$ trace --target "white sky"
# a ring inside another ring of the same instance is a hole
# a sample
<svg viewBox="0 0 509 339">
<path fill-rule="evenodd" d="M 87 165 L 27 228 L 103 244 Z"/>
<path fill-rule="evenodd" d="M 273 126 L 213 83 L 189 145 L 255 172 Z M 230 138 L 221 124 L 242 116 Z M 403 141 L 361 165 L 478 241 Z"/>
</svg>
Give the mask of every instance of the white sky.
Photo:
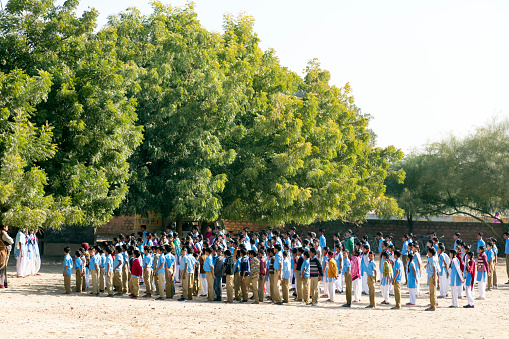
<svg viewBox="0 0 509 339">
<path fill-rule="evenodd" d="M 509 1 L 505 0 L 428 0 L 424 1 L 394 0 L 316 0 L 312 1 L 292 0 L 197 0 L 195 9 L 202 24 L 210 30 L 221 31 L 223 13 L 237 14 L 243 12 L 254 17 L 256 21 L 255 28 L 264 50 L 270 47 L 276 50 L 282 64 L 301 74 L 308 60 L 317 57 L 321 62 L 323 67 L 331 72 L 333 85 L 342 86 L 347 82 L 352 86 L 357 105 L 365 112 L 373 115 L 372 128 L 378 135 L 378 146 L 394 145 L 406 151 L 430 141 L 436 141 L 452 132 L 457 135 L 465 134 L 475 126 L 483 125 L 492 115 L 509 116 L 509 47 L 507 36 L 509 29 Z M 133 5 L 147 15 L 152 10 L 148 0 L 81 0 L 80 12 L 94 6 L 100 13 L 99 24 L 103 25 L 108 17 Z M 178 6 L 185 4 L 183 0 L 163 2 Z"/>
</svg>

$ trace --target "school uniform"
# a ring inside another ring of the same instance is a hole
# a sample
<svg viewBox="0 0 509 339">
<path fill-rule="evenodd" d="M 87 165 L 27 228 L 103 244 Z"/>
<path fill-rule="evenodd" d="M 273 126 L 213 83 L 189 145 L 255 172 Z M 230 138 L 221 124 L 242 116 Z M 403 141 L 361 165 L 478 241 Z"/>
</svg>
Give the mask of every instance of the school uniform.
<svg viewBox="0 0 509 339">
<path fill-rule="evenodd" d="M 493 273 L 494 265 L 494 261 L 495 257 L 493 249 L 486 251 L 488 264 L 489 268 L 489 272 L 491 272 Z M 487 289 L 490 290 L 493 288 L 493 274 L 489 275 L 488 274 L 487 281 Z"/>
<path fill-rule="evenodd" d="M 321 279 L 324 291 L 324 295 L 328 296 L 328 289 L 329 291 L 328 284 L 329 286 L 328 277 L 328 257 L 329 256 L 325 255 L 322 261 L 322 269 L 324 273 L 323 277 Z"/>
<path fill-rule="evenodd" d="M 406 267 L 407 258 L 408 254 L 408 248 L 409 240 L 407 240 L 403 243 L 401 253 L 401 260 L 404 268 L 405 267 Z M 405 281 L 406 284 L 408 280 L 406 269 L 404 271 Z"/>
<path fill-rule="evenodd" d="M 64 285 L 66 294 L 70 294 L 71 292 L 71 277 L 73 265 L 73 261 L 71 256 L 69 255 L 71 254 L 66 254 L 64 258 L 63 265 Z"/>
<path fill-rule="evenodd" d="M 215 297 L 215 294 L 213 286 L 213 280 L 214 282 L 213 273 L 213 260 L 212 255 L 209 255 L 205 258 L 204 263 L 204 268 L 203 266 L 206 276 L 207 284 L 208 288 L 207 295 L 207 300 L 212 302 Z"/>
<path fill-rule="evenodd" d="M 341 252 L 336 252 L 334 257 L 336 261 L 338 268 L 339 274 L 340 272 L 339 276 L 336 281 L 336 290 L 341 293 L 343 292 L 343 284 L 344 276 L 342 270 L 343 261 L 342 252 L 340 251 Z"/>
<path fill-rule="evenodd" d="M 282 281 L 282 286 L 283 302 L 288 303 L 289 301 L 289 290 L 291 274 L 291 260 L 288 256 L 287 258 L 283 259 Z"/>
<path fill-rule="evenodd" d="M 436 310 L 436 289 L 434 272 L 433 268 L 437 269 L 436 268 L 436 264 L 437 265 L 435 257 L 434 256 L 432 257 L 428 257 L 428 260 L 426 269 L 428 281 L 429 290 L 430 302 L 430 307 L 432 310 Z"/>
<path fill-rule="evenodd" d="M 439 287 L 440 297 L 444 298 L 449 295 L 448 294 L 450 282 L 449 272 L 448 268 L 450 263 L 450 258 L 445 253 L 441 253 L 439 257 L 439 261 L 440 271 L 438 274 L 439 282 Z"/>
<path fill-rule="evenodd" d="M 303 256 L 299 256 L 296 263 L 295 267 L 296 277 L 296 284 L 297 300 L 302 300 L 302 296 L 303 284 L 302 280 L 300 276 L 301 267 L 304 260 Z"/>
<path fill-rule="evenodd" d="M 114 271 L 113 273 L 114 263 L 113 258 L 111 255 L 107 255 L 106 258 L 105 274 L 106 280 L 106 291 L 108 295 L 109 296 L 113 296 L 113 279 Z"/>
<path fill-rule="evenodd" d="M 139 297 L 139 278 L 142 276 L 143 272 L 142 267 L 140 263 L 139 258 L 134 258 L 131 262 L 131 276 L 130 280 L 131 286 L 131 295 L 136 298 Z"/>
<path fill-rule="evenodd" d="M 187 254 L 185 260 L 187 264 L 187 268 L 185 277 L 186 283 L 186 288 L 183 292 L 183 298 L 187 299 L 188 300 L 192 300 L 193 298 L 194 273 L 195 265 L 196 261 L 192 254 Z M 185 292 L 187 292 L 187 296 L 186 294 Z"/>
<path fill-rule="evenodd" d="M 168 253 L 164 255 L 165 259 L 166 280 L 165 284 L 166 294 L 166 298 L 173 298 L 175 290 L 174 285 L 173 277 L 174 273 L 175 257 L 172 253 Z"/>
<path fill-rule="evenodd" d="M 87 269 L 87 260 L 84 254 L 80 257 L 80 259 L 82 263 L 83 273 L 82 271 L 83 275 L 81 278 L 82 286 L 82 291 L 86 290 L 87 286 L 87 279 L 86 275 Z"/>
<path fill-rule="evenodd" d="M 367 265 L 369 261 L 369 259 L 368 254 L 364 253 L 362 253 L 361 258 L 361 279 L 362 289 L 362 293 L 367 294 L 369 294 L 369 289 L 367 281 Z"/>
<path fill-rule="evenodd" d="M 348 257 L 344 257 L 346 258 L 343 258 L 343 267 L 342 271 L 345 278 L 346 299 L 346 304 L 351 306 L 352 302 L 352 275 L 350 270 L 351 268 L 351 263 Z"/>
<path fill-rule="evenodd" d="M 458 258 L 455 257 L 452 259 L 451 266 L 450 283 L 452 299 L 452 306 L 458 307 L 458 298 L 461 294 L 462 289 L 463 273 L 461 270 Z"/>
<path fill-rule="evenodd" d="M 92 294 L 97 295 L 99 294 L 99 284 L 98 275 L 100 264 L 100 256 L 96 252 L 90 259 L 89 269 L 91 274 L 92 280 Z"/>
<path fill-rule="evenodd" d="M 24 233 L 20 230 L 17 234 L 16 238 L 15 247 L 16 266 L 17 272 L 17 277 L 26 277 L 26 269 L 25 269 L 27 258 L 28 253 L 26 243 L 26 237 Z"/>
<path fill-rule="evenodd" d="M 272 279 L 273 284 L 272 293 L 273 291 L 272 299 L 275 303 L 279 303 L 283 301 L 282 300 L 280 292 L 280 283 L 281 283 L 280 279 L 283 262 L 283 260 L 282 251 L 279 251 L 275 254 L 274 259 L 274 268 L 273 281 Z"/>
<path fill-rule="evenodd" d="M 222 280 L 224 273 L 224 258 L 221 256 L 216 256 L 213 261 L 214 265 L 214 280 L 213 285 L 215 298 L 213 299 L 216 301 L 222 301 Z"/>
<path fill-rule="evenodd" d="M 259 302 L 263 302 L 264 300 L 264 285 L 267 274 L 267 263 L 266 258 L 264 255 L 263 257 L 259 259 L 259 264 L 260 268 L 258 283 L 258 298 Z"/>
<path fill-rule="evenodd" d="M 101 261 L 99 275 L 99 290 L 100 292 L 104 292 L 105 288 L 105 271 L 106 261 L 107 261 L 105 253 L 104 253 L 100 255 Z"/>
<path fill-rule="evenodd" d="M 419 253 L 415 253 L 413 261 L 415 265 L 415 269 L 417 274 L 417 284 L 416 291 L 418 297 L 420 294 L 420 284 L 421 274 L 422 260 Z"/>
<path fill-rule="evenodd" d="M 392 273 L 393 273 L 394 290 L 394 294 L 395 298 L 396 308 L 400 309 L 401 307 L 401 286 L 402 278 L 404 274 L 403 272 L 405 271 L 402 261 L 399 258 L 395 260 L 393 269 Z"/>
<path fill-rule="evenodd" d="M 76 292 L 81 293 L 82 291 L 82 273 L 83 265 L 81 260 L 79 257 L 75 259 L 75 263 L 76 279 Z"/>
<path fill-rule="evenodd" d="M 390 280 L 392 276 L 392 268 L 389 260 L 385 260 L 383 263 L 382 273 L 381 284 L 382 295 L 384 299 L 385 303 L 389 303 L 390 281 Z"/>
<path fill-rule="evenodd" d="M 157 280 L 156 284 L 157 288 L 157 293 L 161 299 L 164 298 L 165 294 L 165 271 L 166 273 L 165 259 L 164 254 L 158 254 L 157 264 L 155 265 L 154 266 L 155 273 Z"/>
<path fill-rule="evenodd" d="M 489 268 L 486 254 L 484 253 L 480 253 L 478 257 L 477 266 L 477 278 L 479 293 L 479 298 L 484 299 L 486 296 L 485 291 L 486 293 L 486 289 L 487 275 L 489 272 Z"/>
<path fill-rule="evenodd" d="M 485 249 L 486 247 L 485 243 L 483 239 L 481 239 L 477 241 L 477 248 L 476 253 L 479 254 L 479 247 L 484 246 Z"/>
<path fill-rule="evenodd" d="M 311 258 L 310 259 L 310 289 L 312 297 L 312 304 L 314 304 L 318 303 L 319 293 L 319 282 L 321 277 L 323 276 L 323 272 L 321 264 L 319 259 L 315 256 Z"/>
<path fill-rule="evenodd" d="M 250 261 L 250 277 L 252 286 L 252 290 L 255 303 L 259 303 L 260 299 L 259 289 L 260 285 L 260 261 L 257 257 L 253 257 Z M 263 284 L 261 284 L 262 290 L 263 288 Z"/>
<path fill-rule="evenodd" d="M 466 285 L 466 294 L 468 305 L 473 306 L 474 306 L 475 291 L 474 287 L 475 279 L 475 275 L 476 265 L 474 260 L 472 258 L 465 266 L 467 267 L 466 272 Z"/>
<path fill-rule="evenodd" d="M 377 265 L 375 261 L 374 260 L 370 260 L 367 264 L 366 270 L 368 286 L 368 290 L 370 303 L 370 306 L 375 307 L 376 307 L 375 300 L 375 285 L 376 281 L 375 276 L 375 272 L 377 269 Z"/>
<path fill-rule="evenodd" d="M 122 253 L 117 253 L 115 256 L 113 265 L 114 271 L 113 284 L 114 286 L 117 290 L 118 294 L 122 295 L 124 293 L 122 287 L 122 270 L 124 258 Z"/>
<path fill-rule="evenodd" d="M 143 275 L 144 279 L 144 283 L 146 290 L 146 295 L 151 298 L 152 290 L 152 282 L 153 262 L 153 258 L 152 254 L 147 254 L 143 259 L 143 266 L 144 270 Z"/>
<path fill-rule="evenodd" d="M 414 305 L 416 304 L 417 288 L 418 283 L 416 278 L 417 276 L 417 269 L 414 261 L 408 261 L 406 270 L 407 272 L 407 287 L 409 291 L 410 299 L 410 304 Z"/>
<path fill-rule="evenodd" d="M 329 298 L 333 303 L 335 299 L 335 287 L 338 274 L 337 264 L 334 258 L 330 258 L 328 261 L 328 270 L 327 274 L 328 284 L 328 290 Z"/>
<path fill-rule="evenodd" d="M 235 261 L 234 268 L 234 290 L 235 300 L 241 301 L 241 286 L 240 267 L 242 257 L 238 256 L 237 260 Z"/>
<path fill-rule="evenodd" d="M 250 266 L 249 257 L 245 256 L 241 258 L 241 263 L 240 274 L 242 281 L 242 300 L 245 302 L 249 301 L 248 300 L 248 288 L 250 280 L 249 278 L 250 272 Z"/>
<path fill-rule="evenodd" d="M 310 291 L 310 286 L 309 282 L 310 276 L 310 259 L 308 258 L 309 259 L 304 259 L 302 264 L 301 267 L 300 273 L 302 276 L 302 282 L 303 286 L 302 295 L 302 300 L 306 303 L 310 302 L 309 301 Z"/>
</svg>

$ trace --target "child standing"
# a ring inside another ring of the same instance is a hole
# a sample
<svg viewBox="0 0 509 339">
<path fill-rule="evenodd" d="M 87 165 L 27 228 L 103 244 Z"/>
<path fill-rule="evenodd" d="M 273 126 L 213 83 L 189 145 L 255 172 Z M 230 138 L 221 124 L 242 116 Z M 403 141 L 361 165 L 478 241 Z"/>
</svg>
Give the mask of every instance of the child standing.
<svg viewBox="0 0 509 339">
<path fill-rule="evenodd" d="M 75 260 L 76 280 L 76 292 L 81 293 L 82 291 L 82 278 L 84 275 L 84 273 L 82 261 L 80 257 L 81 257 L 81 252 L 76 250 L 75 255 Z"/>
<path fill-rule="evenodd" d="M 407 286 L 409 290 L 410 300 L 410 302 L 406 304 L 412 306 L 416 304 L 417 289 L 418 283 L 418 277 L 416 268 L 414 260 L 414 254 L 410 253 L 409 253 L 407 257 Z"/>
<path fill-rule="evenodd" d="M 460 266 L 459 260 L 456 256 L 457 254 L 456 250 L 450 250 L 449 255 L 451 259 L 450 268 L 451 272 L 450 277 L 450 282 L 452 298 L 452 304 L 450 307 L 458 308 L 458 298 L 462 292 L 462 285 L 464 281 L 463 277 L 463 273 Z"/>
<path fill-rule="evenodd" d="M 436 270 L 437 263 L 435 262 L 435 258 L 436 252 L 434 248 L 430 247 L 427 252 L 428 261 L 427 264 L 426 269 L 428 281 L 430 301 L 430 307 L 425 310 L 428 311 L 436 311 L 436 296 L 437 274 L 437 268 Z"/>
<path fill-rule="evenodd" d="M 438 256 L 440 271 L 438 274 L 440 296 L 439 294 L 438 298 L 444 298 L 448 296 L 449 284 L 450 284 L 449 280 L 450 280 L 449 276 L 450 258 L 446 254 L 444 245 L 440 244 L 438 247 L 438 252 L 439 256 Z"/>
<path fill-rule="evenodd" d="M 353 256 L 350 257 L 351 265 L 352 282 L 353 296 L 353 302 L 360 302 L 361 300 L 362 287 L 361 274 L 361 260 L 358 249 L 354 249 Z"/>
<path fill-rule="evenodd" d="M 290 259 L 288 251 L 283 251 L 283 261 L 282 282 L 282 287 L 283 303 L 288 303 L 289 301 L 289 292 L 291 273 L 291 259 Z"/>
<path fill-rule="evenodd" d="M 131 266 L 131 281 L 130 283 L 132 288 L 130 297 L 133 299 L 137 299 L 139 296 L 139 279 L 142 275 L 142 268 L 141 264 L 139 260 L 140 255 L 141 255 L 138 249 L 135 249 L 133 253 L 133 258 Z"/>
<path fill-rule="evenodd" d="M 351 267 L 351 263 L 349 259 L 349 253 L 348 249 L 344 248 L 342 254 L 343 252 L 343 270 L 342 270 L 345 280 L 346 300 L 346 304 L 343 305 L 343 307 L 351 307 L 352 299 L 352 280 Z"/>
<path fill-rule="evenodd" d="M 143 272 L 144 282 L 146 290 L 144 297 L 151 297 L 152 293 L 152 271 L 153 265 L 152 267 L 153 262 L 152 251 L 149 245 L 143 248 L 145 249 L 144 250 L 145 256 L 143 260 Z"/>
<path fill-rule="evenodd" d="M 113 264 L 112 251 L 108 246 L 105 250 L 106 254 L 106 265 L 105 269 L 106 283 L 106 289 L 108 296 L 109 297 L 113 297 Z"/>
<path fill-rule="evenodd" d="M 73 261 L 71 256 L 70 253 L 70 248 L 65 246 L 64 251 L 64 255 L 65 253 L 63 264 L 63 274 L 64 280 L 65 294 L 70 294 L 71 292 L 71 277 L 73 265 L 72 261 Z"/>
<path fill-rule="evenodd" d="M 401 309 L 401 283 L 404 269 L 403 267 L 403 263 L 400 258 L 401 257 L 401 253 L 397 250 L 395 250 L 394 253 L 395 263 L 394 261 L 393 274 L 392 284 L 394 287 L 394 291 L 395 301 L 396 305 L 391 309 Z"/>
<path fill-rule="evenodd" d="M 468 303 L 464 308 L 474 308 L 474 302 L 475 292 L 474 288 L 475 276 L 475 268 L 474 253 L 470 251 L 467 253 L 466 276 L 466 295 Z"/>
<path fill-rule="evenodd" d="M 303 286 L 302 295 L 303 304 L 308 304 L 309 300 L 310 292 L 309 280 L 310 276 L 310 274 L 309 252 L 305 251 L 303 254 L 303 261 L 300 272 L 300 278 L 302 281 Z"/>
<path fill-rule="evenodd" d="M 478 250 L 479 256 L 478 254 L 477 269 L 477 278 L 479 293 L 479 297 L 476 299 L 484 300 L 486 296 L 485 294 L 486 290 L 486 283 L 488 274 L 490 274 L 487 258 L 485 251 L 485 246 L 479 246 Z"/>
<path fill-rule="evenodd" d="M 327 301 L 334 302 L 335 298 L 335 293 L 336 281 L 338 277 L 338 270 L 336 262 L 334 258 L 334 252 L 330 251 L 328 253 L 329 260 L 328 261 L 328 271 L 327 280 L 328 278 L 329 300 Z"/>
<path fill-rule="evenodd" d="M 489 270 L 489 272 L 487 280 L 487 291 L 491 291 L 493 287 L 493 272 L 495 259 L 495 255 L 493 250 L 493 246 L 492 242 L 488 241 L 487 243 L 486 241 L 486 247 L 487 251 L 486 251 Z"/>
<path fill-rule="evenodd" d="M 365 308 L 374 308 L 376 307 L 375 300 L 375 284 L 377 276 L 377 266 L 375 261 L 373 260 L 375 259 L 374 252 L 370 251 L 368 255 L 368 259 L 369 259 L 366 269 L 367 279 L 369 294 L 370 304 Z"/>
<path fill-rule="evenodd" d="M 383 252 L 382 255 L 382 259 L 383 265 L 382 272 L 381 285 L 382 295 L 384 299 L 381 303 L 382 304 L 389 304 L 389 293 L 392 277 L 392 268 L 389 259 L 389 253 L 387 252 Z"/>
<path fill-rule="evenodd" d="M 166 298 L 168 299 L 172 299 L 175 293 L 173 292 L 175 291 L 174 284 L 174 278 L 175 256 L 171 253 L 172 247 L 171 249 L 171 245 L 165 245 L 165 249 L 166 253 L 164 257 L 165 259 L 165 273 L 166 281 L 165 285 L 166 293 Z"/>
</svg>

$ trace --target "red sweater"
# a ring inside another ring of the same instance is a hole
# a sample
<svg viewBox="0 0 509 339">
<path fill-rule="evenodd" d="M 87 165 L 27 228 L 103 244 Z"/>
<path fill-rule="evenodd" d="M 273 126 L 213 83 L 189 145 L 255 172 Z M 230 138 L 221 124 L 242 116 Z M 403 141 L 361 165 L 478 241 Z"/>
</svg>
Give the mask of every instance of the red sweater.
<svg viewBox="0 0 509 339">
<path fill-rule="evenodd" d="M 132 266 L 131 273 L 133 276 L 137 276 L 138 277 L 142 276 L 142 268 L 140 262 L 138 258 L 135 258 L 132 262 Z"/>
</svg>

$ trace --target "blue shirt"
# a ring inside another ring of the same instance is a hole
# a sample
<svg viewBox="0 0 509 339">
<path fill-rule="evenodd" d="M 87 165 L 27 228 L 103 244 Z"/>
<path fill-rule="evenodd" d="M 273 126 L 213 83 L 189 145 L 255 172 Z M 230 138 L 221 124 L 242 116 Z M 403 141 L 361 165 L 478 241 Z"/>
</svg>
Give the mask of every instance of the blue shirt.
<svg viewBox="0 0 509 339">
<path fill-rule="evenodd" d="M 193 255 L 189 254 L 185 255 L 187 256 L 186 260 L 187 266 L 187 273 L 191 274 L 194 273 L 194 268 L 196 260 Z"/>
<path fill-rule="evenodd" d="M 397 258 L 399 259 L 395 260 L 394 266 L 393 269 L 393 278 L 395 282 L 401 283 L 402 279 L 403 269 L 403 265 L 401 259 Z M 396 271 L 399 271 L 397 275 L 396 276 Z"/>
<path fill-rule="evenodd" d="M 175 256 L 173 254 L 169 253 L 168 252 L 165 256 L 165 262 L 166 268 L 170 269 L 174 266 L 175 260 Z"/>
<path fill-rule="evenodd" d="M 480 239 L 482 240 L 478 240 L 477 245 L 477 253 L 479 253 L 479 248 L 480 246 L 484 246 L 485 248 L 485 244 L 484 240 Z"/>
<path fill-rule="evenodd" d="M 487 253 L 487 261 L 489 262 L 494 259 L 494 254 L 493 250 L 488 250 Z"/>
<path fill-rule="evenodd" d="M 72 274 L 73 263 L 72 256 L 71 258 L 70 254 L 66 254 L 64 258 L 63 267 L 63 274 L 70 275 Z M 66 267 L 67 265 L 67 269 L 66 271 Z"/>
<path fill-rule="evenodd" d="M 436 265 L 436 262 L 435 257 L 428 257 L 427 265 L 426 269 L 428 278 L 434 277 L 433 276 L 433 269 Z"/>
<path fill-rule="evenodd" d="M 116 271 L 121 271 L 122 269 L 123 259 L 123 257 L 122 253 L 119 253 L 115 255 L 115 257 L 113 265 L 113 269 L 115 269 L 115 266 L 116 268 L 118 264 L 119 265 L 116 269 Z"/>
<path fill-rule="evenodd" d="M 380 240 L 379 238 L 378 251 L 381 252 L 382 252 L 382 248 L 383 238 L 381 238 Z"/>
<path fill-rule="evenodd" d="M 326 239 L 324 235 L 321 235 L 319 240 L 319 244 L 322 249 L 325 247 L 326 247 Z"/>
<path fill-rule="evenodd" d="M 310 262 L 309 258 L 304 260 L 301 267 L 301 271 L 300 272 L 303 277 L 310 277 Z"/>
<path fill-rule="evenodd" d="M 377 265 L 375 261 L 374 260 L 370 260 L 368 264 L 366 270 L 367 275 L 374 275 L 375 270 L 377 269 Z"/>
<path fill-rule="evenodd" d="M 408 250 L 407 248 L 408 244 L 408 240 L 404 242 L 402 248 L 401 254 L 403 255 L 407 255 L 408 254 Z"/>
<path fill-rule="evenodd" d="M 100 267 L 103 268 L 107 267 L 106 266 L 106 263 L 107 259 L 105 253 L 104 253 L 100 255 L 101 259 L 101 263 Z"/>
<path fill-rule="evenodd" d="M 75 267 L 76 271 L 81 270 L 83 266 L 81 259 L 81 257 L 80 259 L 79 257 L 75 259 Z"/>
<path fill-rule="evenodd" d="M 210 272 L 213 265 L 213 259 L 211 255 L 209 255 L 204 261 L 203 270 L 206 272 Z"/>
<path fill-rule="evenodd" d="M 145 256 L 143 260 L 143 267 L 145 268 L 152 269 L 153 267 L 153 256 L 150 254 L 149 254 Z"/>
<path fill-rule="evenodd" d="M 157 266 L 153 268 L 157 271 L 154 273 L 158 274 L 161 273 L 165 273 L 165 259 L 164 254 L 160 254 L 158 259 Z M 182 261 L 185 261 L 183 256 Z"/>
<path fill-rule="evenodd" d="M 509 237 L 507 240 L 506 238 L 505 245 L 505 254 L 509 254 Z"/>
<path fill-rule="evenodd" d="M 235 273 L 236 271 L 240 271 L 241 267 L 241 263 L 242 257 L 240 257 L 235 261 L 234 268 Z"/>
<path fill-rule="evenodd" d="M 282 279 L 290 279 L 291 275 L 291 261 L 289 257 L 288 257 L 283 260 L 283 261 Z"/>
<path fill-rule="evenodd" d="M 345 257 L 343 260 L 343 264 L 342 273 L 345 274 L 351 266 L 351 262 L 350 262 L 349 258 Z"/>
<path fill-rule="evenodd" d="M 108 255 L 106 258 L 106 264 L 105 271 L 108 272 L 112 272 L 114 267 L 113 266 L 113 259 L 111 255 Z M 108 263 L 109 265 L 109 270 L 108 267 Z"/>
<path fill-rule="evenodd" d="M 92 255 L 94 256 L 91 256 L 89 264 L 89 269 L 96 269 L 96 263 L 97 259 L 98 259 L 96 254 Z"/>
<path fill-rule="evenodd" d="M 409 260 L 408 265 L 408 272 L 407 287 L 410 288 L 417 288 L 417 285 L 414 272 L 413 270 L 414 268 L 417 273 L 417 270 L 414 262 L 412 261 L 411 263 Z"/>
<path fill-rule="evenodd" d="M 283 259 L 282 252 L 280 251 L 275 254 L 274 267 L 275 270 L 279 270 L 281 269 L 280 267 L 282 263 Z"/>
<path fill-rule="evenodd" d="M 250 272 L 250 266 L 249 257 L 246 256 L 241 258 L 241 276 L 249 276 Z"/>
</svg>

